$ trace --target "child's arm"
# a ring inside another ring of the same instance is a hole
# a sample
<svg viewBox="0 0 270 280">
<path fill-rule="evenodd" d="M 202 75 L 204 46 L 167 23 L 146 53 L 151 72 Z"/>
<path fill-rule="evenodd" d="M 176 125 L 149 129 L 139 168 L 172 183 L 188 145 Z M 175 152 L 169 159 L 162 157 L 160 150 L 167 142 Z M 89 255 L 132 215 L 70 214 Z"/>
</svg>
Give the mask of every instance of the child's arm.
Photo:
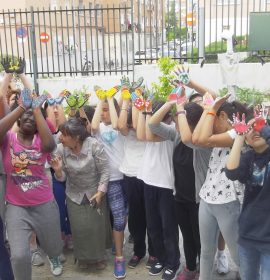
<svg viewBox="0 0 270 280">
<path fill-rule="evenodd" d="M 139 111 L 138 121 L 136 131 L 137 136 L 138 140 L 143 141 L 147 140 L 146 139 L 146 120 L 145 116 L 142 111 L 137 110 Z"/>
<path fill-rule="evenodd" d="M 212 108 L 205 114 L 207 115 L 203 114 L 204 120 L 201 124 L 200 133 L 197 140 L 196 144 L 206 147 L 231 147 L 233 144 L 234 139 L 230 136 L 228 132 L 226 132 L 218 134 L 214 134 L 213 131 L 214 122 L 216 117 L 216 114 L 219 109 L 224 102 L 228 99 L 229 95 L 226 96 L 222 97 L 212 106 Z"/>
<path fill-rule="evenodd" d="M 114 98 L 112 97 L 107 97 L 107 102 L 108 102 L 110 117 L 113 130 L 114 129 L 118 129 L 117 122 L 118 124 L 118 116 L 114 103 Z"/>
<path fill-rule="evenodd" d="M 172 108 L 172 104 L 168 102 L 166 102 L 153 116 L 148 119 L 148 129 L 150 130 L 151 134 L 148 131 L 148 136 L 147 140 L 150 141 L 160 141 L 169 140 L 174 141 L 176 134 L 176 129 L 172 128 L 167 125 L 162 123 L 162 121 L 166 115 L 171 109 Z"/>
<path fill-rule="evenodd" d="M 98 102 L 92 121 L 91 125 L 92 133 L 95 134 L 98 132 L 100 124 L 102 111 L 103 106 L 105 102 L 106 101 L 102 99 L 101 98 Z"/>
<path fill-rule="evenodd" d="M 186 114 L 186 112 L 183 104 L 176 104 L 177 110 L 178 128 L 180 133 L 181 139 L 181 140 L 184 144 L 188 144 L 192 143 L 192 133 L 187 121 Z"/>
<path fill-rule="evenodd" d="M 125 136 L 128 134 L 129 129 L 127 123 L 128 117 L 129 105 L 130 101 L 128 100 L 123 100 L 121 109 L 118 121 L 118 128 L 121 134 Z"/>
<path fill-rule="evenodd" d="M 0 118 L 2 118 L 7 115 L 10 111 L 7 101 L 7 97 L 6 97 L 8 89 L 8 87 L 12 79 L 12 73 L 5 73 L 3 80 L 1 81 L 0 90 Z"/>
<path fill-rule="evenodd" d="M 237 135 L 234 141 L 234 143 L 231 150 L 227 160 L 226 167 L 229 170 L 237 169 L 238 168 L 240 163 L 241 149 L 242 148 L 244 144 L 245 136 L 243 135 Z"/>
</svg>

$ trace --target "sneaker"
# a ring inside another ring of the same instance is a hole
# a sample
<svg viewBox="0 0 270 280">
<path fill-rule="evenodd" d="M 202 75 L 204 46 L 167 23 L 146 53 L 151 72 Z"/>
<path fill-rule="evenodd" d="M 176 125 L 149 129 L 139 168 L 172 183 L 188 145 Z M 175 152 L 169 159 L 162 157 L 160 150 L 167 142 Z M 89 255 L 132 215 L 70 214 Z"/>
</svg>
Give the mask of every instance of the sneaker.
<svg viewBox="0 0 270 280">
<path fill-rule="evenodd" d="M 153 265 L 152 265 L 150 269 L 149 270 L 149 275 L 155 276 L 161 274 L 161 271 L 162 273 L 164 267 L 161 263 L 157 262 Z"/>
<path fill-rule="evenodd" d="M 217 256 L 217 273 L 223 275 L 228 273 L 229 271 L 229 266 L 227 256 L 224 254 L 220 254 L 222 255 Z"/>
<path fill-rule="evenodd" d="M 157 263 L 157 258 L 152 256 L 149 256 L 149 257 L 146 263 L 146 268 L 150 269 L 153 265 Z"/>
<path fill-rule="evenodd" d="M 133 269 L 134 268 L 137 266 L 142 258 L 143 257 L 139 257 L 135 255 L 133 255 L 133 256 L 129 261 L 128 263 L 128 267 Z"/>
<path fill-rule="evenodd" d="M 161 279 L 164 280 L 172 280 L 176 279 L 178 273 L 180 269 L 180 265 L 176 270 L 174 270 L 166 268 L 164 271 Z"/>
<path fill-rule="evenodd" d="M 52 258 L 47 258 L 49 259 L 50 267 L 51 271 L 54 276 L 58 276 L 62 274 L 63 268 L 61 263 L 59 257 L 54 257 Z"/>
<path fill-rule="evenodd" d="M 126 277 L 125 266 L 125 260 L 123 259 L 124 260 L 119 260 L 115 258 L 114 269 L 114 277 L 117 279 L 122 279 Z"/>
<path fill-rule="evenodd" d="M 176 279 L 179 280 L 194 280 L 195 278 L 197 273 L 195 269 L 195 271 L 189 271 L 186 267 L 177 277 Z"/>
<path fill-rule="evenodd" d="M 31 262 L 33 266 L 40 266 L 44 265 L 44 259 L 43 259 L 41 251 L 39 249 L 35 249 L 37 250 L 32 251 L 32 255 Z"/>
</svg>

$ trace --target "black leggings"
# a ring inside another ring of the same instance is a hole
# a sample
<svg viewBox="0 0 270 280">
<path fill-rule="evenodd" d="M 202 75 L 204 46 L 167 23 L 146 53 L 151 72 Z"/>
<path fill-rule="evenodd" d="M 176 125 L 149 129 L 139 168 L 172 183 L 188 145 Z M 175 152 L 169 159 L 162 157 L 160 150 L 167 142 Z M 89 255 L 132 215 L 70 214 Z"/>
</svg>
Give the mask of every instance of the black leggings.
<svg viewBox="0 0 270 280">
<path fill-rule="evenodd" d="M 175 204 L 175 213 L 178 224 L 182 233 L 183 239 L 183 244 L 186 261 L 186 266 L 188 270 L 192 271 L 196 270 L 196 260 L 197 256 L 200 257 L 200 237 L 199 232 L 198 213 L 199 205 L 194 202 L 185 202 L 187 203 L 175 201 L 174 206 Z"/>
</svg>

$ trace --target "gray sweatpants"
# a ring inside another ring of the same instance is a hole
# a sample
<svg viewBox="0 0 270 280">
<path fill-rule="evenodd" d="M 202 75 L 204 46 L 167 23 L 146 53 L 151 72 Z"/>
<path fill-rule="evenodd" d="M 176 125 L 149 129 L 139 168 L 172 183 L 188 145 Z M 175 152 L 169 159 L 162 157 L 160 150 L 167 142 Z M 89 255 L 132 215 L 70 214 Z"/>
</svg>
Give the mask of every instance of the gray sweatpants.
<svg viewBox="0 0 270 280">
<path fill-rule="evenodd" d="M 7 232 L 11 251 L 11 259 L 14 275 L 16 280 L 31 280 L 31 262 L 30 241 L 32 230 L 36 233 L 40 246 L 49 257 L 59 256 L 62 251 L 62 243 L 60 225 L 59 209 L 55 200 L 54 200 L 47 203 L 35 206 L 28 207 L 16 206 L 11 204 L 7 204 L 6 213 Z"/>
<path fill-rule="evenodd" d="M 211 204 L 204 202 L 206 201 L 201 200 L 199 210 L 199 224 L 201 244 L 200 271 L 200 276 L 199 280 L 211 280 L 213 276 L 212 275 L 214 263 L 215 255 L 217 248 L 219 232 L 221 232 L 228 247 L 231 256 L 236 265 L 239 266 L 238 245 L 237 246 L 238 234 L 238 219 L 240 212 L 240 204 L 239 200 L 224 204 Z"/>
</svg>

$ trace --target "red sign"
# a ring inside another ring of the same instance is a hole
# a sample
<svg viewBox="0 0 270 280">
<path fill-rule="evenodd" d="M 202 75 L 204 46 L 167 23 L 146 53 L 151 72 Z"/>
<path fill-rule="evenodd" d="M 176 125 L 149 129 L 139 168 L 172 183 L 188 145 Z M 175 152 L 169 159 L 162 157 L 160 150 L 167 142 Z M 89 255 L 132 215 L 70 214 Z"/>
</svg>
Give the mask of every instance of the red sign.
<svg viewBox="0 0 270 280">
<path fill-rule="evenodd" d="M 48 42 L 50 37 L 48 33 L 44 32 L 41 32 L 40 35 L 40 41 L 43 43 L 47 43 Z"/>
</svg>

